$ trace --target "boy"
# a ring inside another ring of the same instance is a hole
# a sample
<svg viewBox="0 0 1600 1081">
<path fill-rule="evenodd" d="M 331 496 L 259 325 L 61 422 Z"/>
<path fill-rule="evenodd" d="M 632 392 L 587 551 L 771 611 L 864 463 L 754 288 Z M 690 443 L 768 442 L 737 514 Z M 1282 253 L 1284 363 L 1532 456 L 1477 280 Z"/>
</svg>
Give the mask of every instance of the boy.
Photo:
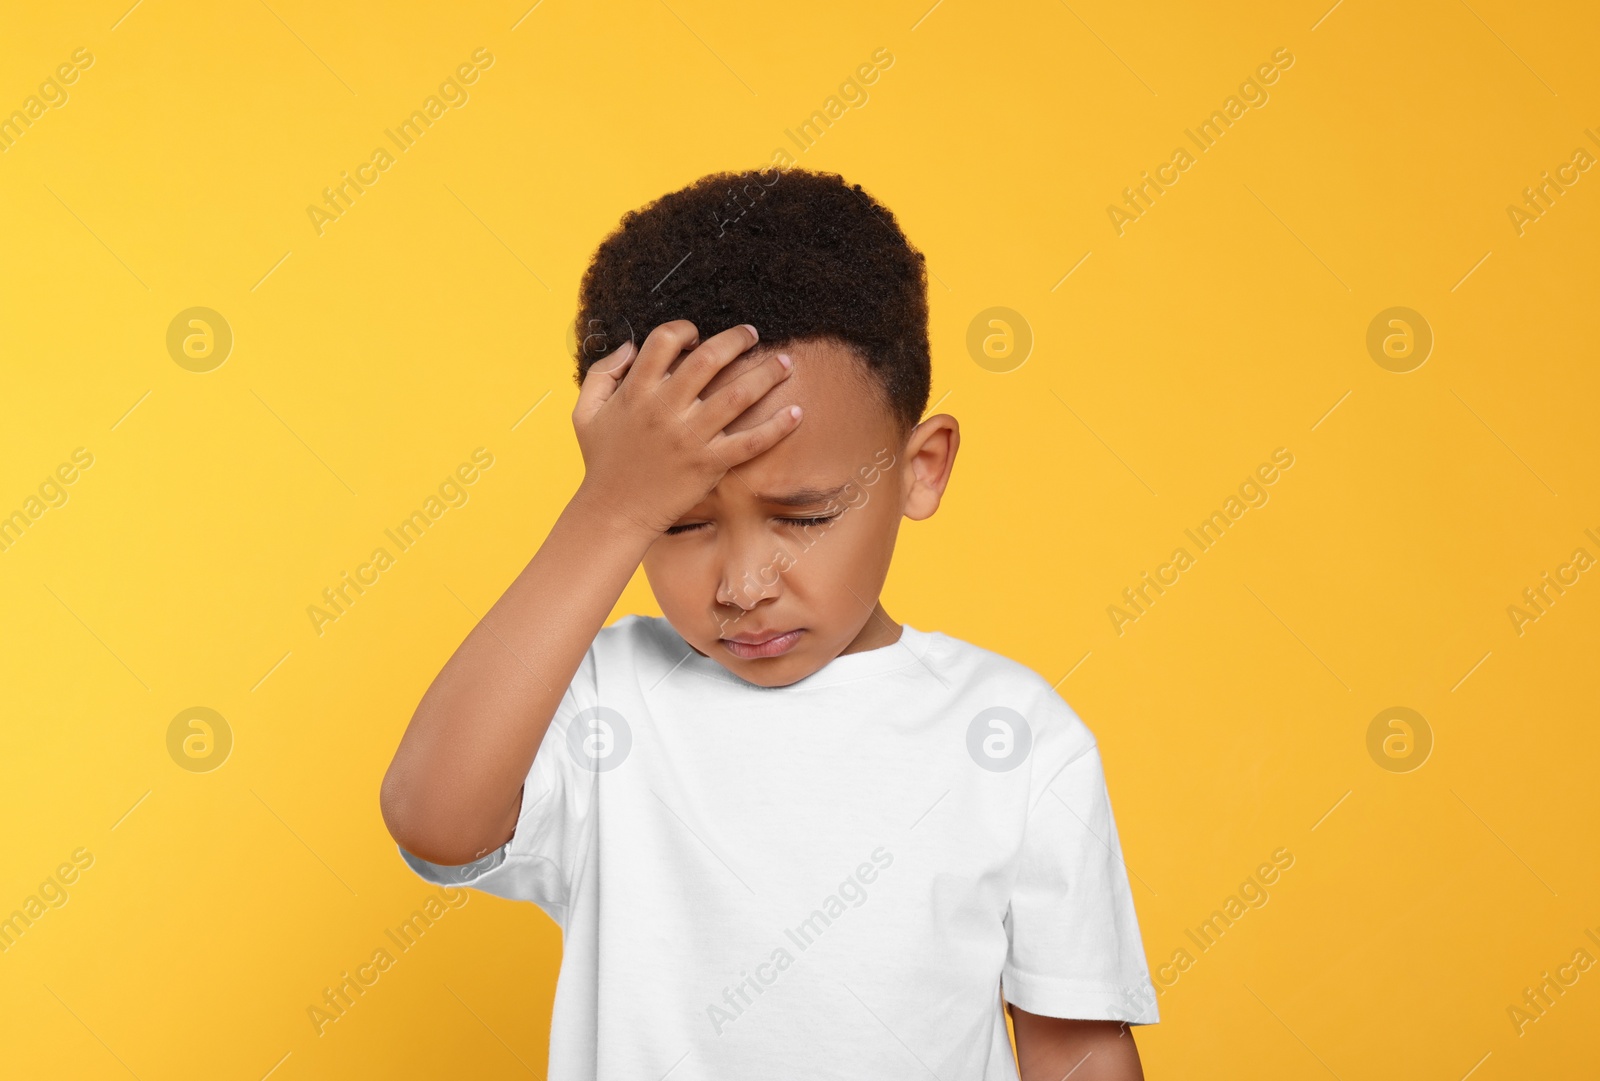
<svg viewBox="0 0 1600 1081">
<path fill-rule="evenodd" d="M 879 602 L 901 518 L 931 517 L 948 484 L 960 437 L 954 417 L 922 418 L 930 386 L 925 266 L 889 211 L 837 176 L 794 169 L 754 180 L 717 173 L 624 217 L 587 270 L 580 295 L 576 429 L 586 475 L 536 555 L 445 665 L 421 701 L 382 785 L 382 814 L 407 863 L 424 879 L 534 902 L 563 928 L 564 953 L 553 1007 L 549 1071 L 553 1081 L 922 1077 L 1026 1081 L 1142 1078 L 1129 1025 L 1158 1019 L 1095 739 L 1049 682 L 1023 665 L 958 639 L 896 622 Z M 664 616 L 604 621 L 641 561 Z M 1010 1004 L 1019 1056 L 1008 1043 L 1004 1005 Z"/>
</svg>

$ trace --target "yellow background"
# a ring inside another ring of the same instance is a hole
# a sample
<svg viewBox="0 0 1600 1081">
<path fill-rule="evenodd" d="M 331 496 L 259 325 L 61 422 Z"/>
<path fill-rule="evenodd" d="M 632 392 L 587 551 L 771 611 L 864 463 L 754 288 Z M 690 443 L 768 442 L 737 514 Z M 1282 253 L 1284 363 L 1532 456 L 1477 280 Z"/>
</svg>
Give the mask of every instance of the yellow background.
<svg viewBox="0 0 1600 1081">
<path fill-rule="evenodd" d="M 623 212 L 714 169 L 755 169 L 879 47 L 895 62 L 798 162 L 858 181 L 893 209 L 930 264 L 935 406 L 963 422 L 963 449 L 941 513 L 905 529 L 884 601 L 893 616 L 1016 657 L 1053 681 L 1100 738 L 1152 970 L 1188 947 L 1196 962 L 1161 994 L 1162 1023 L 1137 1033 L 1151 1078 L 1493 1078 L 1592 1076 L 1600 1014 L 1600 967 L 1587 973 L 1520 1035 L 1507 1010 L 1600 929 L 1595 780 L 1600 573 L 1591 569 L 1520 635 L 1506 610 L 1581 547 L 1600 558 L 1593 308 L 1600 174 L 1587 174 L 1520 236 L 1505 210 L 1600 128 L 1594 8 L 1507 2 L 1122 4 L 1100 0 L 743 6 L 696 0 L 387 6 L 122 1 L 11 10 L 0 43 L 0 110 L 15 109 L 80 46 L 95 62 L 0 159 L 0 343 L 4 364 L 0 512 L 11 513 L 79 446 L 95 461 L 0 559 L 5 635 L 0 916 L 16 908 L 79 847 L 94 863 L 0 959 L 5 1076 L 207 1078 L 542 1077 L 560 933 L 535 909 L 472 893 L 319 1037 L 306 1012 L 431 893 L 401 862 L 378 814 L 378 783 L 420 694 L 458 642 L 530 557 L 582 474 L 568 415 L 576 393 L 564 340 L 587 257 Z M 480 446 L 496 461 L 420 542 L 319 637 L 305 611 Z M 470 93 L 319 237 L 305 211 L 479 47 L 495 56 Z M 1281 47 L 1296 63 L 1121 237 L 1106 211 Z M 1106 612 L 1281 446 L 1296 462 L 1145 614 L 1118 634 Z M 196 305 L 222 313 L 236 339 L 224 365 L 201 375 L 177 366 L 164 341 L 174 315 Z M 1426 364 L 1397 375 L 1367 353 L 1368 323 L 1394 305 L 1420 311 L 1437 338 Z M 1003 375 L 976 364 L 965 344 L 974 315 L 996 305 L 1019 312 L 1035 339 L 1026 363 Z M 168 724 L 193 705 L 220 711 L 235 741 L 220 769 L 189 773 L 167 751 Z M 1368 723 L 1391 705 L 1418 710 L 1435 742 L 1420 769 L 1392 773 L 1367 752 Z M 1278 847 L 1295 857 L 1269 895 L 1203 954 L 1186 937 Z M 615 610 L 656 612 L 641 573 Z"/>
</svg>

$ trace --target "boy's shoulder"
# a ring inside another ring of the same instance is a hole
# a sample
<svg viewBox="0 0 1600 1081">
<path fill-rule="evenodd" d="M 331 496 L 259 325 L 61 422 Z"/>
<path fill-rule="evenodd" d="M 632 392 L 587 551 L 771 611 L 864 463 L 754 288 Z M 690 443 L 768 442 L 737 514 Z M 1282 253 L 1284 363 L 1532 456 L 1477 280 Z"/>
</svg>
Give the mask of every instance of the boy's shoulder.
<svg viewBox="0 0 1600 1081">
<path fill-rule="evenodd" d="M 939 660 L 938 672 L 965 701 L 983 703 L 971 722 L 973 735 L 1003 726 L 1019 714 L 1027 723 L 1036 752 L 1042 752 L 1041 757 L 1063 764 L 1096 747 L 1095 735 L 1072 706 L 1057 692 L 1056 684 L 1028 665 L 997 651 L 942 632 L 929 632 Z"/>
</svg>

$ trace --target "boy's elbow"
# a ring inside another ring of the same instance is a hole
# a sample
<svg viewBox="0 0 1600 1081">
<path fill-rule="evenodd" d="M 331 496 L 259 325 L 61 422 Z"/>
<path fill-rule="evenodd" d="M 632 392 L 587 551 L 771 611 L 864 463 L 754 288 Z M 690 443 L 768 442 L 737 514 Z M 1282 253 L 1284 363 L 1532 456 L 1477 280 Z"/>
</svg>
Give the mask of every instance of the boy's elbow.
<svg viewBox="0 0 1600 1081">
<path fill-rule="evenodd" d="M 380 813 L 391 837 L 399 846 L 414 855 L 431 862 L 449 864 L 451 860 L 438 858 L 441 854 L 437 828 L 430 828 L 430 823 L 438 823 L 439 815 L 430 812 L 414 786 L 406 783 L 401 772 L 391 766 L 380 787 Z"/>
<path fill-rule="evenodd" d="M 428 862 L 446 866 L 460 866 L 474 861 L 509 839 L 509 835 L 495 844 L 471 844 L 484 839 L 467 836 L 474 831 L 464 829 L 448 815 L 429 805 L 410 787 L 403 783 L 391 768 L 380 789 L 380 812 L 392 839 L 405 851 Z"/>
<path fill-rule="evenodd" d="M 416 840 L 414 826 L 413 802 L 408 791 L 398 778 L 392 765 L 380 787 L 380 814 L 393 840 L 409 851 L 413 851 L 411 842 Z"/>
<path fill-rule="evenodd" d="M 409 835 L 403 839 L 396 836 L 396 841 L 405 852 L 424 861 L 446 867 L 459 867 L 473 862 L 491 853 L 497 846 L 486 846 L 471 851 L 462 849 L 458 838 L 429 837 L 424 835 Z"/>
<path fill-rule="evenodd" d="M 440 831 L 427 825 L 427 816 L 417 813 L 413 802 L 400 793 L 391 792 L 387 785 L 380 797 L 381 812 L 391 837 L 404 851 L 427 862 L 448 866 L 457 866 L 471 861 L 471 857 L 462 857 L 457 850 L 459 846 L 438 835 Z"/>
</svg>

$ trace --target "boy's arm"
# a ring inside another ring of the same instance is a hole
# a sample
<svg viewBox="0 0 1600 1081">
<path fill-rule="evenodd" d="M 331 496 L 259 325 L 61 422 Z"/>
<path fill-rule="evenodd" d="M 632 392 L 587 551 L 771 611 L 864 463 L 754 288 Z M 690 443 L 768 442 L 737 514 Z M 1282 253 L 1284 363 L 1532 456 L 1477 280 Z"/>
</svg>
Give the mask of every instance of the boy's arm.
<svg viewBox="0 0 1600 1081">
<path fill-rule="evenodd" d="M 521 790 L 537 750 L 580 663 L 655 536 L 600 505 L 580 486 L 532 560 L 460 645 L 423 696 L 384 779 L 381 796 L 382 813 L 394 839 L 409 852 L 431 862 L 453 866 L 467 863 L 503 845 L 512 836 L 520 806 Z"/>
<path fill-rule="evenodd" d="M 754 328 L 733 327 L 700 343 L 698 329 L 684 319 L 657 326 L 635 352 L 631 343 L 589 368 L 572 418 L 585 463 L 585 479 L 532 560 L 453 654 L 422 697 L 383 781 L 380 800 L 384 821 L 399 846 L 426 861 L 452 866 L 467 864 L 507 843 L 515 834 L 523 784 L 566 690 L 616 602 L 652 542 L 717 484 L 727 470 L 768 449 L 800 422 L 786 411 L 732 437 L 721 429 L 790 373 L 786 363 L 757 364 L 704 400 L 697 397 L 715 373 L 756 343 Z M 670 364 L 692 348 L 674 372 Z"/>
<path fill-rule="evenodd" d="M 1070 1075 L 1071 1081 L 1143 1081 L 1144 1075 L 1130 1027 L 1119 1021 L 1063 1019 L 1032 1014 L 1010 1005 L 1021 1081 L 1062 1081 Z"/>
</svg>

